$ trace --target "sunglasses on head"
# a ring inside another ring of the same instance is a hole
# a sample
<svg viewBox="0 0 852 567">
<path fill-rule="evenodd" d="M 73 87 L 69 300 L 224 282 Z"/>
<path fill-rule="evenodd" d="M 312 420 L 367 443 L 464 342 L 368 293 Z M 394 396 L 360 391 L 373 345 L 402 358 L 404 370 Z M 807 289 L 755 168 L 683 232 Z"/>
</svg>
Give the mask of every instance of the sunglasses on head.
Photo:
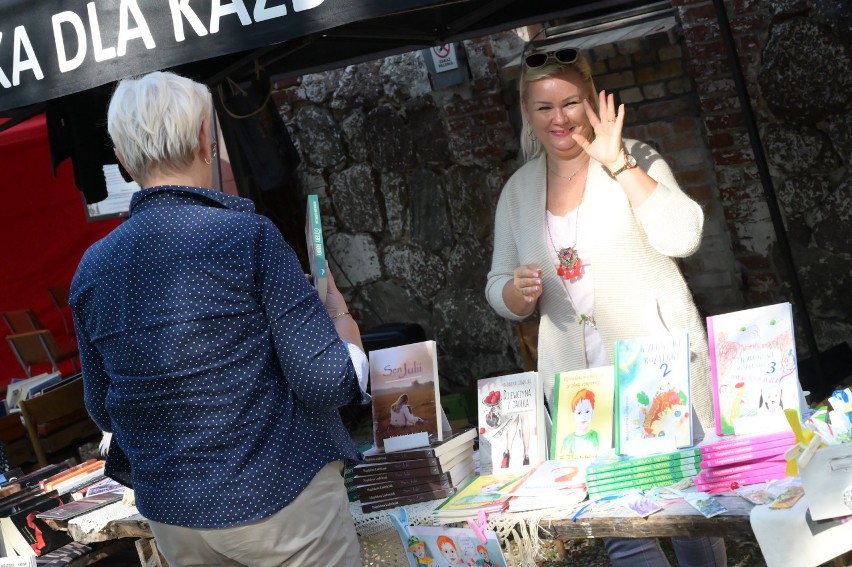
<svg viewBox="0 0 852 567">
<path fill-rule="evenodd" d="M 553 51 L 544 51 L 534 52 L 526 55 L 524 59 L 525 65 L 529 68 L 538 68 L 544 66 L 549 60 L 553 59 L 562 64 L 571 64 L 578 60 L 579 50 L 575 48 L 563 48 Z"/>
</svg>

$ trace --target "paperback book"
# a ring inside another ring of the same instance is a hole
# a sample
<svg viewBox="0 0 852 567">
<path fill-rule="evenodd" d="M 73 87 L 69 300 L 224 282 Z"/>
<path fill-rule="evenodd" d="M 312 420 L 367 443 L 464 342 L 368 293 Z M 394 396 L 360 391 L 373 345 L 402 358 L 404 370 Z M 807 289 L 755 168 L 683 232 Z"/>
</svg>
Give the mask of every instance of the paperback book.
<svg viewBox="0 0 852 567">
<path fill-rule="evenodd" d="M 480 379 L 477 383 L 477 392 L 479 436 L 480 474 L 487 475 L 495 473 L 527 470 L 546 459 L 546 436 L 544 424 L 545 411 L 543 389 L 536 371 Z"/>
<path fill-rule="evenodd" d="M 658 474 L 697 474 L 700 469 L 700 460 L 696 458 L 691 459 L 685 458 L 667 463 L 663 463 L 639 466 L 628 469 L 613 470 L 598 472 L 587 472 L 587 479 L 590 481 L 601 481 L 605 479 L 619 478 L 625 475 L 640 475 L 645 473 Z"/>
<path fill-rule="evenodd" d="M 773 458 L 782 458 L 787 449 L 781 448 L 768 449 L 720 457 L 706 456 L 702 456 L 702 468 L 718 467 L 738 464 L 742 464 L 754 461 L 765 460 Z"/>
<path fill-rule="evenodd" d="M 354 471 L 354 480 L 356 485 L 371 483 L 387 480 L 409 478 L 420 478 L 439 475 L 450 470 L 460 462 L 473 461 L 473 457 L 472 453 L 464 453 L 458 455 L 445 464 L 441 465 L 429 466 L 381 472 L 368 472 Z"/>
<path fill-rule="evenodd" d="M 765 469 L 773 469 L 782 466 L 786 469 L 787 463 L 786 459 L 782 455 L 768 459 L 718 467 L 707 467 L 702 463 L 701 470 L 702 478 L 709 480 L 723 480 L 731 475 L 754 472 Z"/>
<path fill-rule="evenodd" d="M 353 468 L 354 474 L 362 476 L 364 475 L 427 467 L 439 467 L 446 466 L 450 463 L 456 460 L 459 455 L 466 454 L 472 455 L 473 449 L 473 441 L 469 441 L 463 445 L 458 446 L 453 452 L 447 453 L 439 457 L 432 456 L 403 460 L 390 460 L 378 462 L 365 462 L 356 464 Z"/>
<path fill-rule="evenodd" d="M 452 434 L 442 441 L 436 441 L 425 447 L 416 448 L 388 453 L 376 447 L 371 448 L 362 452 L 362 460 L 366 463 L 374 463 L 427 458 L 444 458 L 448 455 L 456 453 L 462 448 L 472 445 L 477 436 L 477 430 L 473 426 L 462 430 L 452 432 Z"/>
<path fill-rule="evenodd" d="M 401 506 L 444 499 L 457 491 L 455 487 L 411 494 L 377 501 L 369 502 L 361 501 L 361 509 L 363 513 L 367 513 L 393 509 Z"/>
<path fill-rule="evenodd" d="M 706 436 L 699 446 L 702 454 L 709 453 L 717 453 L 723 451 L 728 451 L 753 447 L 757 445 L 766 444 L 776 442 L 784 442 L 791 441 L 795 443 L 795 435 L 789 427 L 786 431 L 782 431 L 764 434 L 714 436 L 711 434 Z"/>
<path fill-rule="evenodd" d="M 401 496 L 438 488 L 457 488 L 463 485 L 474 473 L 474 464 L 472 457 L 460 462 L 453 466 L 446 472 L 440 474 L 415 477 L 393 477 L 389 475 L 375 478 L 356 479 L 356 491 L 361 499 L 368 501 L 380 499 L 379 494 L 384 494 L 390 497 L 389 493 L 393 492 L 392 496 Z"/>
<path fill-rule="evenodd" d="M 511 496 L 506 489 L 513 483 L 524 477 L 524 473 L 508 473 L 493 475 L 476 475 L 453 495 L 445 500 L 433 511 L 433 515 L 442 520 L 455 520 L 476 516 L 480 510 L 490 513 L 504 510 Z"/>
<path fill-rule="evenodd" d="M 622 471 L 634 469 L 641 466 L 668 464 L 674 461 L 680 461 L 686 459 L 700 459 L 700 449 L 692 447 L 672 452 L 637 457 L 609 454 L 599 455 L 588 467 L 586 471 L 586 476 L 597 474 L 606 471 Z"/>
<path fill-rule="evenodd" d="M 707 317 L 716 434 L 739 434 L 764 433 L 788 429 L 789 425 L 784 415 L 784 408 L 800 410 L 801 388 L 798 378 L 792 308 L 788 302 Z"/>
<path fill-rule="evenodd" d="M 428 447 L 431 443 L 443 441 L 442 412 L 440 401 L 437 355 L 435 340 L 416 343 L 374 350 L 369 353 L 374 441 L 374 446 L 384 451 L 386 439 L 404 436 L 406 443 L 401 450 L 419 447 Z"/>
<path fill-rule="evenodd" d="M 615 445 L 617 454 L 642 455 L 691 446 L 692 440 L 690 391 L 690 353 L 688 332 L 683 332 L 650 337 L 635 338 L 615 342 Z"/>
<path fill-rule="evenodd" d="M 701 447 L 702 456 L 709 459 L 716 458 L 740 455 L 746 455 L 758 451 L 762 451 L 772 449 L 776 449 L 782 453 L 791 447 L 796 443 L 795 437 L 791 436 L 790 438 L 759 442 L 752 445 L 746 445 L 729 448 Z"/>
<path fill-rule="evenodd" d="M 441 567 L 458 565 L 492 567 L 505 567 L 507 563 L 502 551 L 499 539 L 494 531 L 484 529 L 481 540 L 472 528 L 449 528 L 445 527 L 412 525 L 402 527 L 397 522 L 397 530 L 410 567 L 430 566 Z"/>
<path fill-rule="evenodd" d="M 550 449 L 550 459 L 574 459 L 593 458 L 602 452 L 613 448 L 614 390 L 614 366 L 602 367 L 557 373 L 555 378 L 553 422 Z"/>
<path fill-rule="evenodd" d="M 321 302 L 325 303 L 327 292 L 327 280 L 328 276 L 320 211 L 318 194 L 310 194 L 307 198 L 307 207 L 305 228 L 309 265 L 312 284 L 317 291 Z"/>
</svg>

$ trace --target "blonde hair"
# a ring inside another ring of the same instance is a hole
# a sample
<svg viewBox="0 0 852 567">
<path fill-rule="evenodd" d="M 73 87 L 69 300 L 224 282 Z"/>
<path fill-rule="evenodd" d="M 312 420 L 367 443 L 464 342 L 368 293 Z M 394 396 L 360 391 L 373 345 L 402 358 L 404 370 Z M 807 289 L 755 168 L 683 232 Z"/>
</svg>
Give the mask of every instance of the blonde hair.
<svg viewBox="0 0 852 567">
<path fill-rule="evenodd" d="M 130 78 L 120 81 L 110 101 L 108 112 L 108 131 L 116 149 L 121 152 L 129 172 L 138 180 L 145 180 L 157 171 L 177 171 L 190 165 L 199 152 L 199 135 L 203 122 L 212 116 L 212 97 L 207 86 L 173 73 L 157 71 L 137 78 Z"/>
<path fill-rule="evenodd" d="M 407 404 L 409 399 L 407 394 L 403 393 L 391 406 L 392 412 L 400 412 L 402 405 Z"/>
<path fill-rule="evenodd" d="M 592 76 L 590 64 L 583 52 L 579 52 L 577 60 L 569 64 L 561 63 L 551 58 L 545 65 L 535 68 L 529 68 L 523 60 L 529 54 L 539 50 L 533 50 L 522 54 L 522 71 L 519 83 L 519 90 L 521 105 L 525 105 L 528 92 L 531 84 L 542 79 L 561 76 L 573 70 L 579 74 L 588 91 L 588 99 L 593 108 L 598 111 L 598 102 L 597 93 Z M 522 127 L 520 137 L 520 144 L 526 162 L 539 156 L 543 150 L 540 143 L 533 133 L 525 112 L 521 111 Z"/>
</svg>

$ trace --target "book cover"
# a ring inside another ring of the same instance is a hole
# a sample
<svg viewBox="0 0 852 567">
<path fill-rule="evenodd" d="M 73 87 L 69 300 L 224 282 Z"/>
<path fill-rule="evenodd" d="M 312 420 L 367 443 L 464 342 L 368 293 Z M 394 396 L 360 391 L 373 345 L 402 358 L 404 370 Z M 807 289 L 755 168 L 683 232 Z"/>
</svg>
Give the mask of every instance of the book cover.
<svg viewBox="0 0 852 567">
<path fill-rule="evenodd" d="M 666 453 L 636 457 L 608 454 L 600 455 L 590 464 L 586 471 L 587 475 L 605 471 L 632 469 L 636 467 L 652 464 L 668 463 L 675 460 L 695 458 L 700 460 L 700 452 L 698 448 L 687 448 L 682 450 Z"/>
<path fill-rule="evenodd" d="M 386 439 L 403 435 L 424 433 L 425 442 L 421 446 L 428 446 L 434 441 L 443 441 L 437 357 L 437 348 L 434 340 L 374 350 L 369 353 L 374 441 L 374 446 L 383 450 Z"/>
<path fill-rule="evenodd" d="M 618 454 L 640 455 L 691 446 L 692 439 L 690 393 L 690 352 L 688 331 L 649 337 L 643 337 L 617 341 L 615 347 L 615 447 Z"/>
<path fill-rule="evenodd" d="M 705 470 L 696 475 L 696 479 L 700 479 L 703 483 L 737 482 L 744 479 L 754 479 L 769 474 L 782 473 L 786 473 L 786 463 L 781 461 L 754 467 L 753 469 L 736 472 L 727 472 L 722 475 L 723 469 L 716 469 L 712 472 Z"/>
<path fill-rule="evenodd" d="M 361 509 L 363 513 L 367 513 L 397 508 L 401 506 L 417 503 L 443 499 L 450 496 L 456 492 L 456 488 L 453 487 L 449 488 L 417 493 L 374 502 L 361 502 Z"/>
<path fill-rule="evenodd" d="M 0 518 L 0 529 L 2 530 L 4 543 L 7 547 L 11 543 L 17 555 L 42 555 L 68 543 L 73 540 L 65 531 L 54 529 L 44 520 L 37 517 L 39 513 L 50 510 L 70 501 L 70 497 L 57 496 L 48 494 L 44 497 L 28 503 L 27 505 L 5 517 Z M 21 546 L 24 541 L 29 548 L 29 552 Z"/>
<path fill-rule="evenodd" d="M 307 198 L 307 207 L 305 228 L 309 265 L 312 284 L 317 291 L 321 302 L 325 303 L 327 291 L 327 265 L 325 253 L 319 202 L 319 196 L 311 193 Z"/>
<path fill-rule="evenodd" d="M 613 483 L 606 485 L 598 485 L 587 483 L 587 488 L 590 499 L 594 500 L 609 496 L 621 495 L 628 491 L 635 490 L 642 490 L 657 487 L 669 486 L 689 477 L 673 477 L 669 478 L 663 478 L 632 480 L 628 480 L 621 483 Z"/>
<path fill-rule="evenodd" d="M 369 502 L 382 500 L 414 494 L 421 492 L 426 492 L 457 487 L 444 477 L 444 480 L 420 482 L 416 484 L 407 486 L 397 486 L 392 482 L 388 482 L 362 486 L 356 489 L 360 500 L 363 502 Z"/>
<path fill-rule="evenodd" d="M 709 480 L 699 476 L 694 477 L 694 485 L 698 490 L 707 492 L 714 491 L 729 491 L 740 486 L 744 486 L 762 483 L 773 480 L 779 480 L 786 477 L 786 467 L 780 467 L 775 469 L 768 469 L 760 472 L 748 474 L 739 474 L 723 479 Z"/>
<path fill-rule="evenodd" d="M 792 308 L 788 302 L 707 317 L 707 322 L 716 431 L 719 435 L 736 433 L 740 434 L 773 432 L 788 429 L 789 425 L 784 416 L 784 408 L 799 409 L 801 388 L 798 378 Z"/>
<path fill-rule="evenodd" d="M 434 526 L 411 525 L 404 528 L 397 526 L 397 530 L 407 557 L 409 567 L 433 566 L 438 567 L 457 565 L 489 567 L 504 567 L 508 564 L 503 554 L 500 542 L 495 532 L 490 530 L 484 530 L 483 535 L 485 540 L 481 541 L 472 528 L 453 528 Z"/>
<path fill-rule="evenodd" d="M 102 507 L 122 499 L 122 494 L 115 492 L 108 492 L 69 502 L 47 511 L 38 513 L 35 517 L 39 518 L 60 521 L 64 521 Z"/>
<path fill-rule="evenodd" d="M 511 496 L 507 489 L 513 483 L 524 477 L 524 473 L 515 472 L 491 475 L 478 475 L 459 488 L 455 494 L 444 501 L 433 511 L 433 515 L 444 518 L 476 516 L 479 510 L 490 512 L 500 511 L 505 508 Z"/>
<path fill-rule="evenodd" d="M 476 428 L 471 427 L 452 432 L 452 434 L 442 441 L 434 441 L 429 446 L 388 453 L 376 447 L 372 447 L 362 453 L 363 462 L 384 462 L 400 460 L 408 460 L 422 458 L 441 458 L 450 453 L 458 452 L 460 446 L 471 446 L 478 435 Z"/>
<path fill-rule="evenodd" d="M 570 459 L 593 458 L 602 452 L 613 448 L 614 388 L 614 366 L 601 367 L 557 373 L 555 378 L 553 422 L 550 449 L 550 459 Z"/>
<path fill-rule="evenodd" d="M 479 379 L 477 383 L 478 424 L 479 428 L 480 474 L 486 475 L 512 471 L 528 470 L 546 459 L 546 434 L 544 426 L 545 411 L 543 390 L 537 372 L 525 372 Z"/>
<path fill-rule="evenodd" d="M 547 460 L 537 466 L 521 480 L 510 487 L 509 492 L 513 497 L 528 496 L 553 496 L 560 491 L 568 489 L 581 488 L 585 489 L 585 472 L 591 460 L 585 459 L 573 459 L 569 460 Z"/>
</svg>

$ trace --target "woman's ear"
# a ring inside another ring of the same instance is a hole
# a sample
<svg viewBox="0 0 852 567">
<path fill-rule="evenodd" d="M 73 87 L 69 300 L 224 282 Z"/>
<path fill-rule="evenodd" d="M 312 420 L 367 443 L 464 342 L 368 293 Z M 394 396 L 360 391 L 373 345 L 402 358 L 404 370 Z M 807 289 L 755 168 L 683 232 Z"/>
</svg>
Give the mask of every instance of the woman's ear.
<svg viewBox="0 0 852 567">
<path fill-rule="evenodd" d="M 208 163 L 213 159 L 212 150 L 212 140 L 210 130 L 210 119 L 205 119 L 202 123 L 198 137 L 198 142 L 199 154 L 201 159 Z"/>
<path fill-rule="evenodd" d="M 127 172 L 134 181 L 140 185 L 144 185 L 142 183 L 134 171 L 130 168 L 128 166 L 122 153 L 118 148 L 114 148 L 114 154 L 124 170 Z"/>
</svg>

